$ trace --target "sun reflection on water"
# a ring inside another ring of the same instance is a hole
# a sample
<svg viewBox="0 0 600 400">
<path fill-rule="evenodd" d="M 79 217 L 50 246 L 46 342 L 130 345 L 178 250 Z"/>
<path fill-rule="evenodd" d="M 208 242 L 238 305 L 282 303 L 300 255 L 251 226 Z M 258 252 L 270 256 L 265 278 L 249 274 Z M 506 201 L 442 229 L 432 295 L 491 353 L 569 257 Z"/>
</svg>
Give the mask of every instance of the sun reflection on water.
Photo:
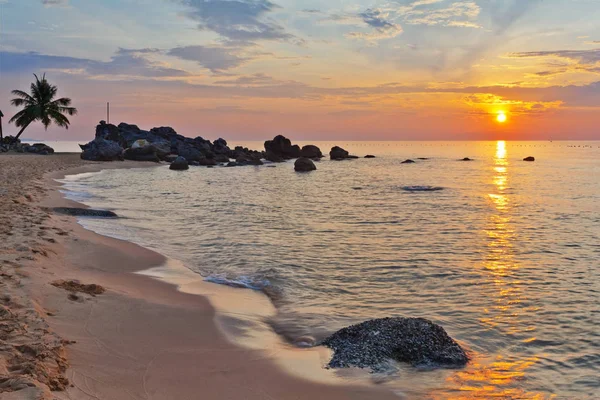
<svg viewBox="0 0 600 400">
<path fill-rule="evenodd" d="M 484 316 L 480 321 L 491 333 L 498 332 L 519 342 L 519 334 L 533 335 L 535 327 L 528 323 L 525 313 L 530 310 L 522 305 L 526 297 L 518 274 L 519 264 L 515 257 L 515 245 L 517 234 L 513 227 L 514 204 L 510 196 L 510 172 L 506 142 L 498 140 L 493 161 L 490 193 L 486 194 L 490 201 L 491 209 L 485 229 L 486 249 L 482 267 L 487 273 L 487 285 L 493 288 L 490 293 L 489 304 L 484 310 Z M 515 399 L 542 399 L 547 397 L 539 393 L 530 393 L 519 388 L 519 382 L 526 378 L 527 370 L 538 362 L 537 356 L 526 359 L 507 359 L 499 354 L 492 359 L 484 357 L 476 358 L 467 369 L 451 375 L 448 380 L 457 390 L 453 393 L 444 393 L 443 398 L 460 399 L 483 399 L 492 398 Z"/>
</svg>

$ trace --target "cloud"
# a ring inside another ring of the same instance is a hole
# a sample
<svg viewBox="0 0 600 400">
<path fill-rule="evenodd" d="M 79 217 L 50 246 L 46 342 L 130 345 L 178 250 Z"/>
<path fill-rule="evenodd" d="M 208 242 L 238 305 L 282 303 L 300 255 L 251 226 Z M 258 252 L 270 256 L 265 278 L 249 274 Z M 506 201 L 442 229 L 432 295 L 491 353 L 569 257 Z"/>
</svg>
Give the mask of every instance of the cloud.
<svg viewBox="0 0 600 400">
<path fill-rule="evenodd" d="M 119 49 L 109 62 L 70 57 L 49 55 L 32 52 L 25 53 L 13 52 L 1 52 L 4 72 L 40 71 L 49 70 L 61 70 L 66 72 L 77 73 L 93 76 L 109 75 L 153 78 L 172 77 L 182 77 L 190 74 L 185 71 L 168 67 L 156 62 L 151 61 L 146 57 L 151 54 L 161 53 L 156 49 Z"/>
<path fill-rule="evenodd" d="M 364 39 L 367 40 L 376 40 L 395 37 L 403 32 L 401 26 L 388 19 L 390 14 L 379 9 L 368 9 L 365 11 L 358 14 L 364 24 L 374 29 L 374 31 L 365 33 L 366 32 L 350 32 L 347 37 Z"/>
<path fill-rule="evenodd" d="M 455 2 L 446 7 L 437 7 L 437 5 L 441 1 L 429 0 L 422 0 L 411 4 L 410 6 L 400 11 L 403 15 L 407 23 L 415 25 L 437 25 L 455 27 L 480 28 L 480 26 L 471 20 L 479 16 L 481 9 L 474 1 Z M 435 5 L 436 8 L 423 8 L 424 5 Z"/>
<path fill-rule="evenodd" d="M 169 50 L 167 54 L 184 60 L 193 61 L 215 73 L 231 69 L 240 66 L 250 59 L 235 54 L 235 50 L 221 47 L 210 47 L 197 45 L 195 46 L 190 46 L 180 47 Z"/>
<path fill-rule="evenodd" d="M 260 40 L 274 40 L 301 43 L 302 40 L 285 31 L 284 27 L 270 19 L 266 18 L 267 14 L 280 7 L 268 0 L 172 0 L 184 5 L 187 9 L 184 15 L 199 23 L 198 27 L 202 30 L 209 30 L 217 33 L 223 37 L 235 42 L 248 42 Z"/>
<path fill-rule="evenodd" d="M 70 5 L 69 4 L 69 0 L 41 0 L 41 2 L 44 6 L 49 7 L 62 6 L 62 7 Z"/>
<path fill-rule="evenodd" d="M 592 64 L 600 62 L 600 49 L 593 49 L 591 50 L 567 50 L 545 51 L 521 52 L 511 53 L 507 56 L 514 58 L 537 58 L 554 57 L 587 64 Z"/>
</svg>

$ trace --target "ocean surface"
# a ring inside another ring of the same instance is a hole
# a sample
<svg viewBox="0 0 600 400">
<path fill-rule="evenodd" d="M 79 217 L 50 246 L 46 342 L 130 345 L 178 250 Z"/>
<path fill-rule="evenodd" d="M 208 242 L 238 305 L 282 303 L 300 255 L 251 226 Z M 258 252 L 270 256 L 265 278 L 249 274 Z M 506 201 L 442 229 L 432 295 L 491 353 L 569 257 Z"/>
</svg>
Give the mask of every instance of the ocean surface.
<svg viewBox="0 0 600 400">
<path fill-rule="evenodd" d="M 109 221 L 93 219 L 82 220 L 83 225 L 100 233 L 132 241 L 179 260 L 208 281 L 261 291 L 272 300 L 278 314 L 265 322 L 291 343 L 302 335 L 321 339 L 338 329 L 368 319 L 391 316 L 424 317 L 440 324 L 469 351 L 474 361 L 461 370 L 418 370 L 400 365 L 378 384 L 401 388 L 408 398 L 592 399 L 600 397 L 600 142 L 337 142 L 356 155 L 374 154 L 377 158 L 335 162 L 324 159 L 313 173 L 294 173 L 293 162 L 257 167 L 217 168 L 192 167 L 188 172 L 170 171 L 166 165 L 146 169 L 112 170 L 69 177 L 63 182 L 69 197 L 94 207 L 113 210 L 124 218 Z M 316 143 L 325 153 L 334 144 Z M 521 161 L 525 156 L 536 156 L 534 164 Z M 259 150 L 261 143 L 241 143 Z M 465 156 L 475 160 L 468 162 L 457 161 Z M 410 157 L 416 164 L 400 163 Z"/>
</svg>

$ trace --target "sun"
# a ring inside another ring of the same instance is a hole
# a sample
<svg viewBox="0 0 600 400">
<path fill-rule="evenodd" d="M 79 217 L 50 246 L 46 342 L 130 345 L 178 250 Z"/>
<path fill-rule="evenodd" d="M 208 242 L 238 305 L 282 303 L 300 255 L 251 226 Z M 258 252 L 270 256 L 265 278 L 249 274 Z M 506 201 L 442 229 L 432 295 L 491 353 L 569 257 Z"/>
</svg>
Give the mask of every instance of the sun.
<svg viewBox="0 0 600 400">
<path fill-rule="evenodd" d="M 502 112 L 498 112 L 496 119 L 498 123 L 503 123 L 507 121 L 507 117 L 505 113 L 506 112 L 500 111 Z"/>
</svg>

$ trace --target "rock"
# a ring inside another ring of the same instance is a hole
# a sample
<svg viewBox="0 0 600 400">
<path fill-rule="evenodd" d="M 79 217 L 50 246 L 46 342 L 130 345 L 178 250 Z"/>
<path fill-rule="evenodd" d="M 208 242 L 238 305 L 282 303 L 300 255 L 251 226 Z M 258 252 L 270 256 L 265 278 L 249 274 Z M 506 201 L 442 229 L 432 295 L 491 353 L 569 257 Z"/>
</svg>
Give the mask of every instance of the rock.
<svg viewBox="0 0 600 400">
<path fill-rule="evenodd" d="M 213 142 L 212 150 L 215 154 L 220 155 L 228 155 L 231 150 L 230 149 L 227 145 L 227 143 L 225 139 L 219 138 Z"/>
<path fill-rule="evenodd" d="M 300 157 L 308 158 L 311 159 L 315 159 L 317 160 L 324 157 L 321 151 L 317 146 L 311 145 L 305 145 L 307 146 L 303 146 L 300 152 Z"/>
<path fill-rule="evenodd" d="M 214 159 L 217 163 L 228 163 L 230 160 L 229 156 L 225 154 L 222 154 L 216 153 Z"/>
<path fill-rule="evenodd" d="M 218 162 L 216 160 L 207 158 L 202 158 L 204 159 L 199 160 L 199 165 L 204 166 L 214 166 L 218 165 Z"/>
<path fill-rule="evenodd" d="M 164 161 L 171 163 L 176 160 L 179 156 L 176 154 L 170 154 L 164 157 Z"/>
<path fill-rule="evenodd" d="M 295 171 L 300 172 L 306 172 L 313 171 L 317 169 L 314 163 L 310 158 L 302 157 L 296 160 L 294 167 Z"/>
<path fill-rule="evenodd" d="M 374 372 L 383 370 L 385 363 L 389 360 L 408 363 L 414 366 L 441 367 L 448 367 L 453 368 L 465 366 L 469 360 L 465 351 L 445 331 L 442 327 L 428 320 L 420 318 L 383 318 L 369 321 L 342 329 L 323 341 L 322 345 L 329 347 L 335 352 L 327 367 L 333 368 L 346 368 L 350 367 L 369 368 Z"/>
<path fill-rule="evenodd" d="M 53 211 L 60 214 L 64 214 L 72 216 L 85 217 L 113 218 L 118 218 L 117 214 L 111 211 L 86 208 L 57 207 L 54 207 Z"/>
<path fill-rule="evenodd" d="M 195 147 L 189 143 L 182 143 L 178 143 L 176 150 L 176 153 L 180 156 L 184 157 L 188 161 L 199 161 L 206 157 L 203 153 Z"/>
<path fill-rule="evenodd" d="M 296 158 L 300 157 L 300 147 L 297 145 L 292 145 L 289 139 L 281 135 L 277 135 L 273 140 L 266 141 L 264 145 L 267 156 L 275 159 L 280 158 L 284 160 Z M 269 161 L 274 161 L 268 158 L 267 158 Z"/>
<path fill-rule="evenodd" d="M 171 163 L 170 168 L 172 170 L 188 170 L 189 166 L 188 162 L 185 157 L 179 156 Z"/>
<path fill-rule="evenodd" d="M 458 161 L 462 161 L 469 162 L 467 161 L 472 161 L 474 160 L 467 157 L 464 158 Z"/>
<path fill-rule="evenodd" d="M 408 159 L 404 161 L 403 160 L 402 164 L 410 164 L 415 163 L 415 161 L 410 159 Z"/>
<path fill-rule="evenodd" d="M 330 159 L 333 160 L 356 159 L 360 157 L 349 155 L 348 151 L 347 151 L 342 148 L 338 146 L 336 146 L 331 149 L 330 154 Z"/>
<path fill-rule="evenodd" d="M 108 124 L 104 121 L 100 121 L 100 124 L 96 128 L 96 132 L 95 137 L 116 142 L 123 148 L 128 147 L 127 143 L 121 135 L 118 127 L 112 124 Z"/>
<path fill-rule="evenodd" d="M 264 164 L 260 159 L 253 157 L 249 155 L 240 155 L 236 160 L 237 165 L 241 166 L 246 165 L 262 165 Z"/>
<path fill-rule="evenodd" d="M 227 163 L 226 167 L 237 167 L 238 165 L 238 163 L 236 162 L 230 162 L 228 163 Z"/>
<path fill-rule="evenodd" d="M 367 155 L 363 158 L 370 159 L 377 158 L 373 155 Z"/>
<path fill-rule="evenodd" d="M 38 143 L 25 147 L 24 150 L 25 152 L 43 155 L 47 155 L 52 154 L 54 153 L 54 149 L 42 143 Z"/>
<path fill-rule="evenodd" d="M 160 160 L 153 146 L 149 145 L 145 145 L 144 147 L 135 147 L 137 148 L 132 147 L 124 151 L 124 158 L 128 160 L 139 161 L 144 161 L 159 162 Z M 140 139 L 133 144 L 137 143 L 142 142 Z"/>
<path fill-rule="evenodd" d="M 267 160 L 273 162 L 278 163 L 286 161 L 286 160 L 282 155 L 274 153 L 273 152 L 269 150 L 270 151 L 266 151 L 265 158 Z"/>
<path fill-rule="evenodd" d="M 349 153 L 345 150 L 338 146 L 336 146 L 331 149 L 330 154 L 330 159 L 333 160 L 339 160 L 346 159 L 349 155 Z"/>
<path fill-rule="evenodd" d="M 117 142 L 97 137 L 92 141 L 85 145 L 80 145 L 83 151 L 80 157 L 85 160 L 96 161 L 108 161 L 123 160 L 123 149 Z"/>
<path fill-rule="evenodd" d="M 536 159 L 532 156 L 531 156 L 524 158 L 523 161 L 530 162 L 534 162 L 535 160 Z"/>
</svg>

